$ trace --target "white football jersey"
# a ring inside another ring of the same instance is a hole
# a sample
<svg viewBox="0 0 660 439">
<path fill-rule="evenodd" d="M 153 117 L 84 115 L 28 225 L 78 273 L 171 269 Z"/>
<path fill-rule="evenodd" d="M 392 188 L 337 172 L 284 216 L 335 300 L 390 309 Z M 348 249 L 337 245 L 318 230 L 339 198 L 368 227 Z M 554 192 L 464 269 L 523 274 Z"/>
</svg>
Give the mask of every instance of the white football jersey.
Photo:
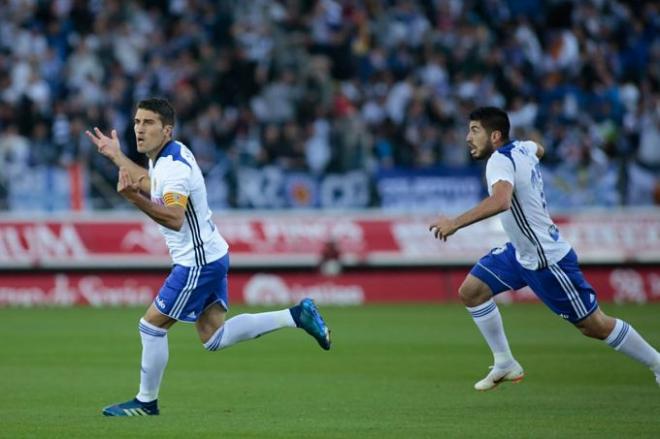
<svg viewBox="0 0 660 439">
<path fill-rule="evenodd" d="M 499 214 L 506 234 L 516 250 L 516 258 L 523 267 L 532 270 L 545 268 L 560 261 L 571 249 L 570 244 L 561 237 L 547 210 L 539 161 L 536 155 L 537 143 L 530 141 L 512 141 L 494 151 L 488 161 L 486 168 L 486 177 L 489 194 L 492 194 L 492 186 L 500 180 L 509 181 L 513 186 L 513 194 L 510 209 Z"/>
<path fill-rule="evenodd" d="M 163 196 L 168 193 L 182 195 L 187 197 L 187 204 L 184 224 L 179 232 L 159 225 L 159 230 L 164 237 L 174 264 L 191 267 L 204 265 L 219 259 L 228 252 L 228 244 L 220 234 L 212 220 L 212 213 L 208 206 L 207 195 L 204 179 L 200 169 L 192 153 L 185 145 L 180 142 L 172 140 L 164 146 L 155 160 L 149 160 L 149 175 L 151 183 L 151 201 L 165 206 Z"/>
</svg>

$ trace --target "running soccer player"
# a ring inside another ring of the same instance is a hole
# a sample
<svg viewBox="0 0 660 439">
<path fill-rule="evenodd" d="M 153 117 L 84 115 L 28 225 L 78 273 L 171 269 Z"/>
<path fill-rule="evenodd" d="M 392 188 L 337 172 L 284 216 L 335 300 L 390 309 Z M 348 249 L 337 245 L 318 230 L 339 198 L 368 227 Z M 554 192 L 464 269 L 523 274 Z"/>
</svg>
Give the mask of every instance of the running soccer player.
<svg viewBox="0 0 660 439">
<path fill-rule="evenodd" d="M 119 167 L 118 192 L 157 223 L 165 239 L 173 262 L 173 266 L 160 291 L 139 322 L 138 327 L 142 342 L 141 374 L 139 392 L 135 398 L 126 402 L 106 407 L 102 411 L 105 416 L 136 416 L 159 415 L 158 395 L 164 371 L 168 361 L 168 330 L 178 321 L 194 323 L 203 346 L 210 351 L 216 351 L 284 327 L 299 327 L 314 337 L 323 349 L 330 350 L 330 333 L 312 299 L 303 299 L 298 305 L 280 311 L 238 315 L 225 321 L 225 316 L 229 306 L 227 287 L 227 275 L 229 268 L 228 244 L 220 234 L 212 220 L 212 214 L 208 206 L 204 179 L 192 153 L 186 146 L 172 138 L 175 116 L 174 108 L 165 100 L 154 98 L 138 102 L 134 120 L 134 127 L 138 151 L 147 155 L 149 162 L 148 171 L 130 160 L 122 153 L 116 131 L 112 129 L 110 138 L 97 129 L 85 132 L 103 155 L 109 158 Z"/>
<path fill-rule="evenodd" d="M 523 369 L 511 353 L 499 311 L 492 297 L 504 291 L 519 289 L 527 285 L 555 313 L 572 323 L 586 336 L 603 340 L 610 346 L 649 367 L 660 386 L 660 353 L 646 342 L 628 322 L 605 315 L 599 307 L 595 292 L 580 270 L 576 254 L 568 242 L 564 240 L 548 214 L 539 164 L 545 148 L 532 141 L 509 140 L 510 123 L 506 112 L 494 107 L 482 107 L 470 113 L 467 141 L 473 159 L 487 159 L 486 174 L 489 196 L 475 207 L 454 218 L 441 216 L 429 226 L 436 238 L 445 240 L 461 228 L 498 214 L 510 242 L 493 250 L 477 262 L 459 288 L 459 294 L 491 350 L 494 358 L 494 365 L 486 377 L 475 384 L 475 389 L 483 391 L 492 389 L 504 381 L 521 381 L 525 375 Z"/>
</svg>

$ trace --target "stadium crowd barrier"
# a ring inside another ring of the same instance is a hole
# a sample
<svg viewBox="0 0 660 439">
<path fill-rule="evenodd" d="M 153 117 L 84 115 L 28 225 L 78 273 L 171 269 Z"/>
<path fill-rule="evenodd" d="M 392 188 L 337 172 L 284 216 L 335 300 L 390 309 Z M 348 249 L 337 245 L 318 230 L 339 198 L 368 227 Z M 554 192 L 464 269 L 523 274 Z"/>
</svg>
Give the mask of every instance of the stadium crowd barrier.
<svg viewBox="0 0 660 439">
<path fill-rule="evenodd" d="M 369 302 L 452 301 L 464 276 L 475 261 L 486 252 L 507 242 L 498 220 L 491 219 L 459 231 L 445 243 L 434 239 L 428 229 L 432 216 L 370 212 L 300 212 L 246 211 L 216 215 L 213 220 L 231 247 L 230 297 L 233 303 L 264 304 L 288 304 L 306 296 L 314 297 L 319 303 L 347 305 Z M 67 305 L 87 304 L 94 306 L 148 303 L 158 291 L 171 264 L 167 249 L 155 223 L 135 212 L 54 215 L 41 218 L 7 215 L 0 217 L 0 306 Z M 601 301 L 634 302 L 660 301 L 660 209 L 645 210 L 595 211 L 554 216 L 562 235 L 572 243 L 578 253 L 585 275 L 598 292 Z M 532 291 L 524 289 L 500 295 L 500 301 L 536 301 Z"/>
</svg>

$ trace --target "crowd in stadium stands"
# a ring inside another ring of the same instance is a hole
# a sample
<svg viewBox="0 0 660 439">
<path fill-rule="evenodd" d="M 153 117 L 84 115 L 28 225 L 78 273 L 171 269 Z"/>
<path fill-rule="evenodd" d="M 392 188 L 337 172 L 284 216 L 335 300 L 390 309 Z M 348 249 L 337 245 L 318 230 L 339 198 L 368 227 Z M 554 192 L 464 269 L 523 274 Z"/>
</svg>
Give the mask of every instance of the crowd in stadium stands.
<svg viewBox="0 0 660 439">
<path fill-rule="evenodd" d="M 656 1 L 423 0 L 187 0 L 152 1 L 74 0 L 36 1 L 0 0 L 0 203 L 5 209 L 13 178 L 37 169 L 66 168 L 77 161 L 89 169 L 92 191 L 110 198 L 117 171 L 95 151 L 83 133 L 88 127 L 117 128 L 129 156 L 138 161 L 132 129 L 134 103 L 153 94 L 169 98 L 178 112 L 176 136 L 192 148 L 204 173 L 218 173 L 229 181 L 237 169 L 270 166 L 320 175 L 360 169 L 372 174 L 383 168 L 465 167 L 471 165 L 464 142 L 467 113 L 476 105 L 496 105 L 509 110 L 515 137 L 537 139 L 547 147 L 544 163 L 552 187 L 584 195 L 573 201 L 580 205 L 652 204 L 660 168 L 660 6 Z"/>
</svg>

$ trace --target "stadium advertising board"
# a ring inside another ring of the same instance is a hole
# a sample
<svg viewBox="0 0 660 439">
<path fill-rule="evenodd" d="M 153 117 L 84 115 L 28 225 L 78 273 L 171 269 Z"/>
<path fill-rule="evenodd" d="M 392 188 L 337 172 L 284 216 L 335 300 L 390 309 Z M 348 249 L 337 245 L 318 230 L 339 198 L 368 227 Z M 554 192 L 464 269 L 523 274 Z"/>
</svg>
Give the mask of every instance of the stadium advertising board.
<svg viewBox="0 0 660 439">
<path fill-rule="evenodd" d="M 257 273 L 235 272 L 230 275 L 230 300 L 231 304 L 270 305 L 286 305 L 297 302 L 303 297 L 311 297 L 321 304 L 344 305 L 356 305 L 364 303 L 409 302 L 440 302 L 456 301 L 458 288 L 467 272 L 467 268 L 427 268 L 411 270 L 366 270 L 346 272 L 337 276 L 327 277 L 311 271 Z M 165 278 L 166 272 L 133 272 L 99 271 L 86 273 L 47 272 L 27 273 L 0 273 L 0 306 L 25 306 L 50 305 L 65 306 L 78 305 L 101 306 L 148 304 L 158 292 Z M 587 278 L 597 291 L 599 299 L 604 302 L 624 302 L 643 303 L 660 301 L 660 274 L 656 268 L 645 266 L 631 266 L 626 268 L 586 267 L 584 271 Z M 532 292 L 526 288 L 515 292 L 507 292 L 497 297 L 500 302 L 525 302 L 537 300 Z"/>
<path fill-rule="evenodd" d="M 216 215 L 215 222 L 229 243 L 234 267 L 256 269 L 285 267 L 310 268 L 318 265 L 324 247 L 330 240 L 337 245 L 343 265 L 351 267 L 405 267 L 451 265 L 471 265 L 487 251 L 507 241 L 498 219 L 491 219 L 459 231 L 446 242 L 434 240 L 427 228 L 432 218 L 378 213 L 357 215 L 306 213 L 294 215 L 250 213 L 244 214 Z M 92 269 L 115 268 L 145 269 L 169 267 L 170 261 L 166 246 L 154 222 L 133 215 L 128 219 L 108 219 L 102 216 L 86 217 L 66 217 L 60 220 L 0 219 L 0 270 L 44 268 L 49 269 Z M 555 218 L 561 232 L 575 247 L 583 264 L 660 263 L 660 213 L 593 213 Z"/>
<path fill-rule="evenodd" d="M 370 204 L 369 177 L 364 171 L 355 171 L 342 174 L 329 174 L 319 177 L 304 172 L 286 172 L 277 167 L 266 167 L 262 169 L 246 168 L 240 169 L 237 174 L 238 181 L 237 188 L 237 203 L 240 208 L 270 209 L 274 208 L 305 209 L 322 207 L 338 209 L 343 208 L 364 208 Z"/>
<path fill-rule="evenodd" d="M 469 209 L 480 201 L 484 194 L 480 168 L 444 168 L 440 167 L 423 170 L 393 170 L 381 171 L 377 176 L 377 189 L 380 199 L 380 204 L 384 210 L 410 212 L 438 212 L 442 211 L 449 214 L 457 213 Z"/>
</svg>

